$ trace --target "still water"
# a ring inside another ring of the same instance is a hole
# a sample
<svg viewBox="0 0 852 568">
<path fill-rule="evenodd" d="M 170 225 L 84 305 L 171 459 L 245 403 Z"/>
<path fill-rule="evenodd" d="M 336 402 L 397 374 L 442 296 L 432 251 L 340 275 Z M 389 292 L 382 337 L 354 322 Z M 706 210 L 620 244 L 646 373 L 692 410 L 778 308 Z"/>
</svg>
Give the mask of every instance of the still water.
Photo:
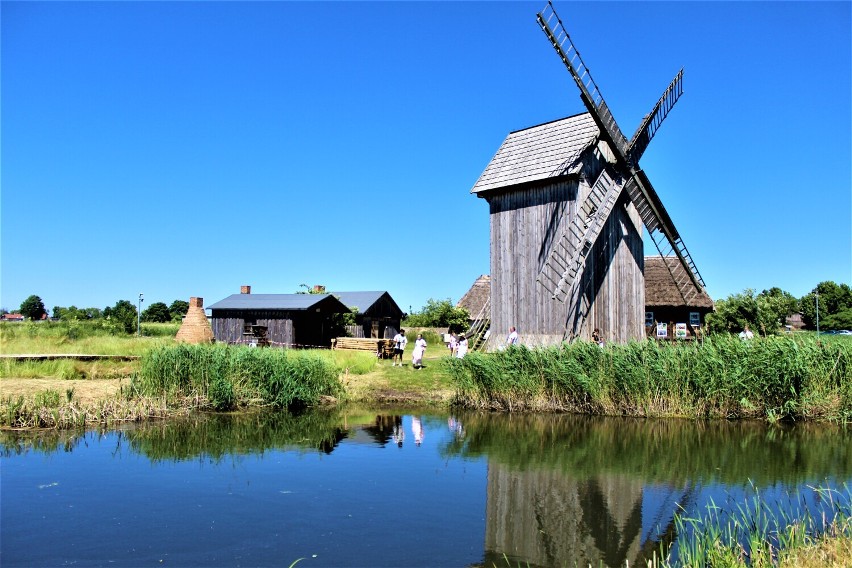
<svg viewBox="0 0 852 568">
<path fill-rule="evenodd" d="M 213 415 L 100 432 L 0 433 L 0 565 L 5 566 L 287 566 L 301 557 L 298 567 L 357 566 L 507 566 L 507 557 L 513 566 L 637 565 L 675 540 L 677 528 L 673 520 L 676 511 L 703 512 L 710 503 L 730 508 L 749 500 L 755 488 L 786 511 L 820 504 L 809 487 L 852 485 L 852 433 L 840 427 L 811 425 L 784 426 L 744 423 L 589 418 L 562 415 L 422 414 L 384 408 L 380 410 L 344 409 L 293 414 Z"/>
</svg>

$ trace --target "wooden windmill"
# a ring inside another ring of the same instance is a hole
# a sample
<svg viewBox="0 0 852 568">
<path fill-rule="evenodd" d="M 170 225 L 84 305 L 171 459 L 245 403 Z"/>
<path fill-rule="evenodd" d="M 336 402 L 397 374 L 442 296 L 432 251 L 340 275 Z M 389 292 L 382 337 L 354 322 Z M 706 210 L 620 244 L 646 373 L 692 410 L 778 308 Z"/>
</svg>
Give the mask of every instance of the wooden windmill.
<svg viewBox="0 0 852 568">
<path fill-rule="evenodd" d="M 623 134 L 550 2 L 537 16 L 537 21 L 576 82 L 588 113 L 511 133 L 471 191 L 488 200 L 491 207 L 492 329 L 499 336 L 508 325 L 517 325 L 523 334 L 536 336 L 532 344 L 554 343 L 575 337 L 590 337 L 593 328 L 601 327 L 606 337 L 617 342 L 644 337 L 644 293 L 642 225 L 646 228 L 686 304 L 705 294 L 703 281 L 676 228 L 638 161 L 683 90 L 681 69 L 629 141 Z"/>
</svg>

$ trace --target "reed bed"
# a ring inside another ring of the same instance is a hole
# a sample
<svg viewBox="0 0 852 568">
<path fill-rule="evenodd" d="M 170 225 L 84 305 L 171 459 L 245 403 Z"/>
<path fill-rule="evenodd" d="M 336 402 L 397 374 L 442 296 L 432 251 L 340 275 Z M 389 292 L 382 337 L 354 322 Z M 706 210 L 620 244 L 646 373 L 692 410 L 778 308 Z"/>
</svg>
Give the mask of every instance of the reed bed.
<svg viewBox="0 0 852 568">
<path fill-rule="evenodd" d="M 293 408 L 317 404 L 327 397 L 340 397 L 344 391 L 339 380 L 340 369 L 327 358 L 316 353 L 276 349 L 260 349 L 241 346 L 176 344 L 151 349 L 143 355 L 139 372 L 132 379 L 130 387 L 143 396 L 163 396 L 168 399 L 203 399 L 210 408 L 224 410 L 248 406 L 269 406 L 277 408 Z"/>
<path fill-rule="evenodd" d="M 789 496 L 787 503 L 779 504 L 766 499 L 754 487 L 752 497 L 744 502 L 720 507 L 711 501 L 706 507 L 706 513 L 693 516 L 681 514 L 675 518 L 677 537 L 674 548 L 675 555 L 663 551 L 662 561 L 648 564 L 655 567 L 681 566 L 698 568 L 707 566 L 748 567 L 789 566 L 798 565 L 796 558 L 801 552 L 838 539 L 848 544 L 852 536 L 852 489 L 845 484 L 842 488 L 822 487 L 811 488 L 814 495 L 814 504 L 807 504 L 805 495 Z M 851 559 L 847 554 L 837 565 L 846 565 Z"/>
<path fill-rule="evenodd" d="M 95 425 L 134 422 L 188 413 L 194 408 L 191 401 L 177 407 L 173 405 L 167 406 L 162 398 L 152 397 L 137 397 L 119 396 L 87 404 L 74 399 L 72 389 L 62 393 L 51 389 L 36 393 L 32 400 L 21 396 L 15 397 L 7 396 L 0 400 L 0 426 L 6 429 L 29 429 L 40 428 L 63 429 L 84 429 Z"/>
<path fill-rule="evenodd" d="M 699 344 L 662 343 L 651 341 L 601 347 L 593 343 L 580 342 L 533 350 L 522 346 L 488 354 L 471 353 L 463 359 L 448 359 L 446 363 L 456 387 L 456 402 L 462 406 L 511 410 L 555 410 L 604 415 L 712 418 L 760 418 L 772 421 L 787 419 L 809 419 L 852 420 L 852 342 L 821 342 L 812 338 L 770 337 L 744 341 L 736 337 L 714 336 Z"/>
</svg>

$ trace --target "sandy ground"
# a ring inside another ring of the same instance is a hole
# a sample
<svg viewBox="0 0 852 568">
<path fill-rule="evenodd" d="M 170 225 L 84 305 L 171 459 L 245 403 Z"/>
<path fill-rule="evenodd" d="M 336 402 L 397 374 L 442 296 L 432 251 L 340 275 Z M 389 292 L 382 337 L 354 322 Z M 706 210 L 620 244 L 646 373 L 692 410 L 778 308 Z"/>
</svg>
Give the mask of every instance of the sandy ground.
<svg viewBox="0 0 852 568">
<path fill-rule="evenodd" d="M 89 403 L 113 397 L 119 391 L 122 380 L 127 383 L 128 379 L 96 379 L 92 380 L 78 379 L 28 378 L 1 378 L 0 383 L 0 396 L 5 397 L 11 396 L 16 397 L 22 395 L 27 398 L 32 397 L 35 393 L 49 389 L 57 391 L 64 396 L 69 389 L 73 389 L 73 397 L 83 403 Z"/>
</svg>

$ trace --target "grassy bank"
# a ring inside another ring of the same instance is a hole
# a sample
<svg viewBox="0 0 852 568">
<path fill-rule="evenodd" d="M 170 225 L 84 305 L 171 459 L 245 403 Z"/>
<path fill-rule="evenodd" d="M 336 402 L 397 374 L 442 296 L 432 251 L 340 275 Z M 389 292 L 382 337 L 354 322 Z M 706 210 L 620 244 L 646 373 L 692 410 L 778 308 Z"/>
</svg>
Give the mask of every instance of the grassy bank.
<svg viewBox="0 0 852 568">
<path fill-rule="evenodd" d="M 852 341 L 818 341 L 814 338 L 772 337 L 743 341 L 735 337 L 717 336 L 698 344 L 659 343 L 650 341 L 600 347 L 592 343 L 580 342 L 542 349 L 513 348 L 492 354 L 473 353 L 464 359 L 448 361 L 448 367 L 458 391 L 458 402 L 464 406 L 513 410 L 554 410 L 603 415 L 759 418 L 771 421 L 783 419 L 811 419 L 852 420 Z"/>
</svg>

